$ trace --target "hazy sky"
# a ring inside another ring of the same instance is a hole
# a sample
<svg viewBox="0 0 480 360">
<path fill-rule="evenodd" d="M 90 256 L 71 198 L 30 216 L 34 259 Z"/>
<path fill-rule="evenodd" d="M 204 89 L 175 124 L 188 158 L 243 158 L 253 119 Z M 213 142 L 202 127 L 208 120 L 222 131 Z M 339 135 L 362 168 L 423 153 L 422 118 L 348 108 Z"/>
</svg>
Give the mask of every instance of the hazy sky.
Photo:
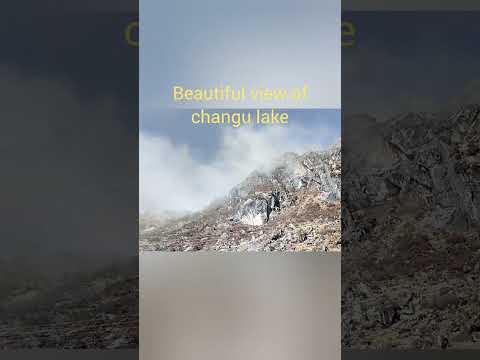
<svg viewBox="0 0 480 360">
<path fill-rule="evenodd" d="M 390 13 L 346 12 L 343 19 L 353 22 L 357 28 L 356 45 L 352 48 L 345 48 L 342 54 L 342 109 L 345 114 L 358 113 L 368 113 L 384 118 L 401 112 L 418 111 L 440 111 L 443 107 L 468 102 L 476 102 L 480 101 L 479 90 L 480 69 L 478 65 L 480 50 L 476 44 L 480 34 L 480 29 L 477 25 L 480 18 L 479 13 L 451 12 L 422 12 L 410 13 L 398 12 Z"/>
<path fill-rule="evenodd" d="M 4 33 L 16 34 L 4 39 L 4 49 L 0 57 L 1 91 L 3 95 L 3 118 L 0 134 L 0 161 L 2 165 L 1 217 L 0 236 L 3 241 L 1 256 L 19 255 L 39 259 L 56 257 L 68 263 L 70 258 L 79 257 L 84 264 L 86 258 L 101 257 L 111 259 L 119 255 L 135 255 L 138 247 L 136 240 L 136 219 L 138 199 L 138 179 L 136 175 L 138 167 L 138 103 L 133 90 L 137 87 L 138 53 L 126 45 L 122 37 L 124 27 L 133 16 L 104 14 L 75 16 L 25 16 L 0 23 Z"/>
<path fill-rule="evenodd" d="M 149 0 L 140 3 L 140 60 L 141 108 L 145 110 L 172 105 L 170 92 L 173 85 L 180 85 L 188 87 L 208 87 L 226 85 L 238 86 L 297 87 L 308 83 L 311 90 L 310 97 L 302 107 L 338 108 L 340 103 L 340 2 L 336 0 L 314 1 L 307 0 L 295 1 L 278 1 L 270 0 L 259 2 L 251 0 L 234 2 L 217 0 L 196 2 L 190 1 L 160 2 Z M 238 107 L 238 104 L 221 104 L 227 107 Z"/>
</svg>

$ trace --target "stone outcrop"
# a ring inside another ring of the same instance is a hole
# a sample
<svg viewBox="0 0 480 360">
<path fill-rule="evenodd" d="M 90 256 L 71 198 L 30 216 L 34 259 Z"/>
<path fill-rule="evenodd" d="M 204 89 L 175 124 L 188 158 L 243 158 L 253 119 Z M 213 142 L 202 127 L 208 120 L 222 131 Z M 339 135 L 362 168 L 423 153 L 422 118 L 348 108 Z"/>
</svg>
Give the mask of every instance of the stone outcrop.
<svg viewBox="0 0 480 360">
<path fill-rule="evenodd" d="M 470 104 L 450 112 L 435 114 L 404 114 L 387 121 L 375 123 L 366 115 L 344 120 L 347 131 L 354 126 L 359 128 L 345 144 L 352 144 L 351 148 L 344 148 L 343 157 L 342 223 L 344 231 L 342 236 L 342 342 L 345 348 L 411 348 L 420 349 L 471 348 L 476 346 L 478 317 L 480 313 L 478 288 L 475 284 L 480 278 L 479 228 L 480 192 L 480 106 Z"/>
<path fill-rule="evenodd" d="M 324 151 L 313 151 L 300 155 L 289 153 L 283 155 L 273 163 L 253 172 L 243 181 L 232 189 L 225 197 L 201 212 L 159 225 L 155 230 L 144 231 L 140 237 L 140 249 L 144 251 L 155 250 L 178 251 L 206 250 L 231 251 L 340 251 L 340 230 L 341 154 L 340 147 L 336 146 Z"/>
</svg>

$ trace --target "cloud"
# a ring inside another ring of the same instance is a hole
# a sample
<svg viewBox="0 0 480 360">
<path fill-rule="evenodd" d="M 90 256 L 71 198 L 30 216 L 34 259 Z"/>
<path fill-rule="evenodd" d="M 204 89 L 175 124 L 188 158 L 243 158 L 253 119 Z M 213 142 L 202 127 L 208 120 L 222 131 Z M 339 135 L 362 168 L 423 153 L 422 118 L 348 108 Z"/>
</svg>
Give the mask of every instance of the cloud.
<svg viewBox="0 0 480 360">
<path fill-rule="evenodd" d="M 81 98 L 75 90 L 74 83 L 61 78 L 33 77 L 17 68 L 0 65 L 0 74 L 4 80 L 3 84 L 5 121 L 0 132 L 0 160 L 2 164 L 2 183 L 0 215 L 3 219 L 0 234 L 4 240 L 1 256 L 20 255 L 27 257 L 64 258 L 69 255 L 85 259 L 86 255 L 103 259 L 136 254 L 137 245 L 132 236 L 136 235 L 136 222 L 134 218 L 137 211 L 137 181 L 132 181 L 132 174 L 136 176 L 136 132 L 129 132 L 126 117 L 120 110 L 125 111 L 126 106 L 120 107 L 116 96 Z"/>
<path fill-rule="evenodd" d="M 276 158 L 289 151 L 301 153 L 310 147 L 304 142 L 312 132 L 300 126 L 291 126 L 287 127 L 275 126 L 262 128 L 256 130 L 252 127 L 245 127 L 238 129 L 227 128 L 221 132 L 221 140 L 218 149 L 209 161 L 195 160 L 190 146 L 183 144 L 179 145 L 175 144 L 167 137 L 160 135 L 152 135 L 141 131 L 140 138 L 140 211 L 157 213 L 172 212 L 198 211 L 220 197 L 226 195 L 231 188 L 243 180 L 251 171 L 266 165 Z"/>
</svg>

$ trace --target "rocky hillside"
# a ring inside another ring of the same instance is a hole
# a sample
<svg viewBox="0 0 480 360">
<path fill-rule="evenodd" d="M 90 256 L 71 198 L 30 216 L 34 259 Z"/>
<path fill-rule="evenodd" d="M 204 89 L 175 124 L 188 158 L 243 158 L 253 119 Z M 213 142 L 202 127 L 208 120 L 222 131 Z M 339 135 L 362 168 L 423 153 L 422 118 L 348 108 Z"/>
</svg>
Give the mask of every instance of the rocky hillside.
<svg viewBox="0 0 480 360">
<path fill-rule="evenodd" d="M 48 348 L 57 349 L 105 349 L 138 348 L 138 260 L 127 264 L 122 264 L 93 273 L 77 275 L 63 281 L 56 280 L 50 283 L 46 281 L 37 284 L 27 283 L 18 284 L 15 290 L 3 295 L 0 304 L 0 349 Z"/>
<path fill-rule="evenodd" d="M 440 114 L 404 114 L 385 122 L 377 122 L 366 115 L 345 119 L 344 129 L 356 129 L 345 142 L 352 147 L 343 149 L 342 221 L 344 230 L 342 238 L 342 345 L 349 348 L 477 348 L 480 340 L 480 294 L 477 287 L 480 275 L 480 106 L 471 105 Z"/>
<path fill-rule="evenodd" d="M 262 169 L 256 170 L 242 182 L 233 188 L 226 196 L 200 212 L 141 229 L 140 234 L 140 250 L 145 251 L 187 251 L 204 250 L 229 251 L 340 251 L 340 177 L 341 171 L 340 150 L 338 146 L 325 151 L 313 151 L 300 155 L 288 153 Z"/>
</svg>

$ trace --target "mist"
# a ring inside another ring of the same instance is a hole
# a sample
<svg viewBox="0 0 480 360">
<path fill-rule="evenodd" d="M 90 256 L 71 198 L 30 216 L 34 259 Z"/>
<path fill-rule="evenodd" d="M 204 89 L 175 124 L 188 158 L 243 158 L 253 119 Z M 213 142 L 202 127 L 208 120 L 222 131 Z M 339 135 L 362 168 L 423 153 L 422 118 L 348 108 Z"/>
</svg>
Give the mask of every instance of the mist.
<svg viewBox="0 0 480 360">
<path fill-rule="evenodd" d="M 220 144 L 213 155 L 207 160 L 198 160 L 199 156 L 194 156 L 192 148 L 186 144 L 176 144 L 168 137 L 161 135 L 154 135 L 140 132 L 140 212 L 159 214 L 169 212 L 179 213 L 197 211 L 207 206 L 213 201 L 227 194 L 230 189 L 242 181 L 254 170 L 262 168 L 271 164 L 273 160 L 288 152 L 302 153 L 314 147 L 318 148 L 322 144 L 310 144 L 306 141 L 311 137 L 312 130 L 299 125 L 285 126 L 256 127 L 243 127 L 238 129 L 224 128 L 221 132 Z M 332 143 L 336 139 L 332 136 Z"/>
<path fill-rule="evenodd" d="M 126 116 L 120 113 L 119 101 L 113 96 L 102 96 L 87 98 L 80 96 L 74 83 L 65 79 L 53 79 L 41 76 L 33 77 L 18 68 L 1 65 L 0 72 L 5 83 L 2 87 L 6 96 L 3 110 L 7 115 L 0 134 L 2 149 L 0 156 L 2 163 L 2 202 L 0 209 L 2 224 L 0 232 L 3 242 L 1 261 L 20 256 L 24 265 L 27 260 L 36 266 L 40 263 L 55 264 L 57 271 L 71 265 L 109 262 L 119 257 L 130 257 L 137 253 L 133 239 L 136 232 L 135 222 L 118 219 L 132 219 L 137 212 L 136 193 L 130 189 L 137 188 L 137 182 L 131 180 L 131 175 L 135 174 L 136 156 L 127 154 L 126 150 L 137 146 L 136 133 L 128 129 Z"/>
</svg>

